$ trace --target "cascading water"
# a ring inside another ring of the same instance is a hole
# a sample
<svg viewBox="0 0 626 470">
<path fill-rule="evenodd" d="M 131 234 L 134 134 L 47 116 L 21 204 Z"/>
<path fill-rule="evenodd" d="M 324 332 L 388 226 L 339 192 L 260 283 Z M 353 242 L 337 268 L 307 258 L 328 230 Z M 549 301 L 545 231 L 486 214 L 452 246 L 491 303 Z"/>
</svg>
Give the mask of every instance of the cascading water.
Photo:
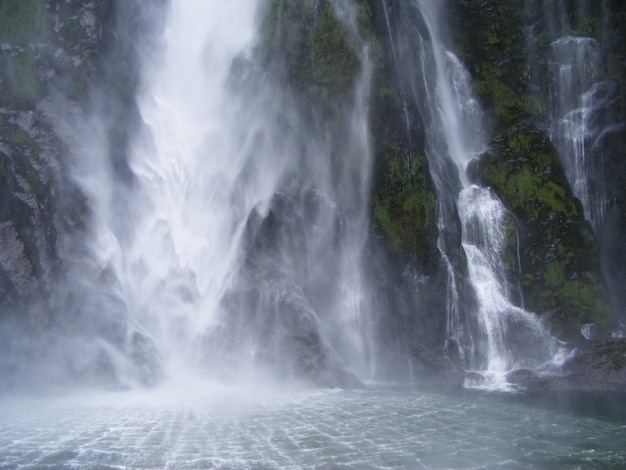
<svg viewBox="0 0 626 470">
<path fill-rule="evenodd" d="M 310 130 L 290 93 L 261 71 L 255 55 L 257 17 L 268 5 L 245 0 L 222 3 L 183 0 L 171 2 L 159 52 L 146 55 L 138 104 L 145 130 L 131 145 L 128 164 L 134 178 L 122 197 L 111 197 L 118 190 L 114 176 L 81 175 L 85 191 L 90 195 L 98 219 L 91 251 L 103 268 L 112 273 L 117 298 L 128 313 L 132 328 L 152 338 L 168 374 L 194 369 L 230 379 L 267 368 L 278 369 L 278 373 L 334 386 L 338 377 L 320 378 L 326 368 L 336 371 L 346 366 L 366 379 L 373 375 L 376 352 L 360 259 L 368 228 L 366 206 L 370 167 L 367 134 L 367 102 L 369 78 L 366 50 L 357 51 L 362 64 L 348 107 L 339 114 L 344 132 L 340 149 L 332 148 L 328 130 Z M 337 3 L 332 10 L 345 29 L 352 28 L 350 6 Z M 333 154 L 341 151 L 341 161 Z"/>
<path fill-rule="evenodd" d="M 281 163 L 268 160 L 268 150 L 254 149 L 256 143 L 250 140 L 260 129 L 238 135 L 241 124 L 237 123 L 236 98 L 227 86 L 232 60 L 250 47 L 254 32 L 253 11 L 247 4 L 233 2 L 219 8 L 198 2 L 177 2 L 172 4 L 170 23 L 165 32 L 165 48 L 159 70 L 147 75 L 139 104 L 142 115 L 150 131 L 151 142 L 137 142 L 129 165 L 139 181 L 129 203 L 134 207 L 133 234 L 128 246 L 122 246 L 123 259 L 119 271 L 129 307 L 135 317 L 155 338 L 166 358 L 174 358 L 194 342 L 194 337 L 217 320 L 221 299 L 234 273 L 238 245 L 246 216 L 257 203 L 267 201 L 273 192 L 281 172 Z M 258 162 L 258 168 L 245 193 L 235 184 L 253 154 Z M 229 25 L 234 22 L 240 24 L 236 32 Z"/>
<path fill-rule="evenodd" d="M 450 159 L 454 164 L 461 184 L 456 193 L 440 196 L 454 198 L 461 223 L 462 243 L 467 259 L 469 278 L 476 292 L 478 301 L 477 313 L 481 330 L 478 338 L 474 338 L 480 355 L 484 356 L 483 362 L 467 366 L 486 371 L 490 379 L 485 386 L 506 387 L 505 376 L 506 372 L 518 367 L 535 367 L 550 360 L 556 351 L 555 342 L 535 316 L 514 303 L 521 301 L 516 272 L 511 273 L 504 260 L 507 237 L 517 237 L 514 223 L 501 202 L 489 188 L 482 188 L 469 184 L 466 172 L 468 163 L 485 151 L 485 135 L 481 127 L 484 118 L 477 102 L 472 96 L 469 76 L 458 58 L 444 47 L 438 27 L 439 7 L 425 0 L 418 0 L 417 4 L 428 29 L 428 37 L 420 34 L 423 57 L 432 56 L 432 66 L 424 65 L 424 74 L 431 73 L 437 77 L 431 82 L 425 79 L 425 90 L 428 104 L 426 108 L 430 137 L 427 142 L 427 155 L 435 172 L 444 167 L 440 160 Z M 441 181 L 446 174 L 434 174 L 434 181 Z M 450 219 L 446 220 L 445 212 L 442 227 L 454 222 Z M 453 319 L 448 319 L 448 325 L 459 324 Z M 439 190 L 443 191 L 446 186 L 439 185 Z M 449 213 L 447 217 L 455 217 L 455 213 Z"/>
<path fill-rule="evenodd" d="M 621 108 L 618 83 L 610 72 L 611 41 L 616 40 L 609 38 L 611 8 L 608 2 L 593 2 L 585 1 L 540 3 L 527 0 L 527 11 L 531 16 L 538 11 L 545 22 L 544 34 L 546 46 L 529 27 L 528 42 L 529 68 L 532 72 L 530 79 L 537 89 L 544 89 L 547 106 L 546 118 L 551 140 L 557 148 L 568 180 L 576 196 L 581 200 L 586 219 L 592 224 L 600 245 L 603 269 L 611 295 L 613 309 L 619 318 L 623 316 L 625 299 L 622 287 L 626 274 L 623 261 L 626 248 L 615 234 L 621 230 L 622 212 L 618 205 L 620 181 L 623 170 L 619 163 L 620 134 L 625 126 L 623 116 L 613 110 Z M 543 85 L 548 82 L 547 90 Z"/>
<path fill-rule="evenodd" d="M 592 188 L 590 163 L 588 159 L 591 153 L 587 147 L 592 144 L 600 130 L 593 128 L 592 115 L 603 105 L 602 101 L 594 99 L 601 94 L 601 88 L 607 85 L 600 83 L 597 76 L 601 67 L 599 47 L 595 40 L 587 37 L 563 36 L 553 41 L 551 46 L 555 61 L 552 67 L 553 87 L 551 114 L 551 138 L 555 143 L 564 162 L 568 179 L 575 194 L 582 202 L 586 218 L 595 224 L 602 223 L 605 203 L 601 187 Z"/>
</svg>

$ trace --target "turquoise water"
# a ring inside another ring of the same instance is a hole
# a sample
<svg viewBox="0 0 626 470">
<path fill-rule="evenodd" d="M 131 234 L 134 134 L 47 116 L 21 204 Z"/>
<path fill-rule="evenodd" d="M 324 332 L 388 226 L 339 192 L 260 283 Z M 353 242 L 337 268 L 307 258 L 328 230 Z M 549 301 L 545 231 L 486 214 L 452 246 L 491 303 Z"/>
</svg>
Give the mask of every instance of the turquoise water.
<svg viewBox="0 0 626 470">
<path fill-rule="evenodd" d="M 200 387 L 196 385 L 171 390 L 68 394 L 45 398 L 32 396 L 0 398 L 0 468 L 38 469 L 43 468 L 207 468 L 240 469 L 305 468 L 336 469 L 416 468 L 488 469 L 495 468 L 626 468 L 626 421 L 556 409 L 554 405 L 538 406 L 502 396 L 467 392 L 445 395 L 414 390 L 306 391 L 281 392 L 274 390 L 256 391 L 234 387 Z"/>
</svg>

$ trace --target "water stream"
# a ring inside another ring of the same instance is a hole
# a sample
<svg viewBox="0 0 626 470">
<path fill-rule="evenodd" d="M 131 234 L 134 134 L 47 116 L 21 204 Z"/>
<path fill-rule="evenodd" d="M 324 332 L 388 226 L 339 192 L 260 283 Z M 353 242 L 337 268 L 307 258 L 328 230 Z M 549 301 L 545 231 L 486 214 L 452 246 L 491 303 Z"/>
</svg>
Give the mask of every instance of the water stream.
<svg viewBox="0 0 626 470">
<path fill-rule="evenodd" d="M 445 196 L 455 198 L 461 224 L 462 244 L 467 260 L 469 278 L 478 298 L 477 314 L 481 329 L 479 337 L 474 339 L 484 360 L 467 366 L 483 371 L 488 380 L 481 385 L 486 387 L 507 388 L 505 376 L 508 371 L 520 367 L 535 367 L 551 360 L 556 351 L 556 342 L 546 331 L 535 315 L 522 309 L 518 273 L 505 263 L 507 236 L 517 240 L 515 222 L 496 195 L 488 188 L 481 188 L 469 183 L 466 173 L 468 163 L 479 156 L 486 148 L 485 132 L 481 127 L 484 117 L 477 101 L 472 95 L 470 77 L 457 57 L 446 48 L 439 30 L 440 7 L 426 1 L 417 1 L 430 37 L 421 36 L 423 53 L 433 55 L 432 68 L 426 68 L 424 73 L 431 73 L 437 78 L 425 87 L 428 103 L 426 120 L 430 126 L 430 140 L 427 144 L 427 153 L 429 160 L 449 159 L 456 167 L 460 184 L 457 194 Z M 446 219 L 442 212 L 444 218 L 439 228 L 453 225 L 453 219 Z M 443 165 L 436 163 L 430 166 L 436 172 Z M 441 181 L 445 176 L 434 174 L 435 181 Z M 457 320 L 448 320 L 448 324 L 458 324 Z M 439 191 L 445 191 L 446 186 L 440 184 Z M 456 213 L 448 213 L 447 217 L 456 217 Z"/>
<path fill-rule="evenodd" d="M 611 293 L 613 309 L 619 318 L 623 317 L 625 299 L 622 287 L 626 274 L 623 267 L 624 244 L 616 235 L 622 223 L 621 210 L 616 202 L 619 197 L 620 178 L 623 171 L 616 161 L 620 160 L 618 148 L 622 145 L 619 136 L 626 124 L 620 112 L 618 84 L 610 72 L 611 50 L 610 28 L 611 8 L 608 2 L 590 2 L 583 0 L 537 4 L 531 0 L 526 0 L 529 13 L 536 7 L 545 22 L 545 38 L 547 50 L 538 49 L 541 42 L 529 27 L 527 52 L 532 84 L 543 92 L 547 106 L 545 117 L 550 137 L 558 151 L 572 190 L 582 203 L 586 219 L 592 224 L 600 245 L 603 269 Z"/>
</svg>

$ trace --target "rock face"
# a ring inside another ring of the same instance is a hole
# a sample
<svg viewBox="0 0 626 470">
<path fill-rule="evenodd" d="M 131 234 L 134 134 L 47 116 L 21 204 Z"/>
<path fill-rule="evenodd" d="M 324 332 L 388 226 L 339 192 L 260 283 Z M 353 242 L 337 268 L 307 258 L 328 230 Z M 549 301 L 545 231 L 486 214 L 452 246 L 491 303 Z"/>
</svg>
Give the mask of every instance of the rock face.
<svg viewBox="0 0 626 470">
<path fill-rule="evenodd" d="M 0 114 L 0 221 L 2 228 L 3 251 L 0 266 L 0 305 L 5 315 L 23 316 L 35 328 L 45 328 L 51 324 L 53 315 L 47 301 L 53 289 L 53 279 L 61 276 L 57 247 L 66 233 L 72 232 L 79 222 L 83 199 L 70 196 L 73 190 L 62 168 L 66 163 L 67 147 L 55 130 L 59 115 L 52 112 L 55 97 L 62 94 L 72 100 L 64 103 L 68 107 L 75 106 L 85 95 L 90 75 L 93 71 L 102 46 L 102 26 L 107 20 L 107 6 L 93 2 L 59 4 L 55 2 L 7 1 L 0 6 Z"/>
<path fill-rule="evenodd" d="M 244 239 L 244 261 L 239 274 L 222 302 L 223 312 L 217 327 L 204 338 L 205 362 L 210 370 L 222 370 L 225 377 L 250 374 L 262 371 L 279 380 L 304 381 L 315 386 L 352 388 L 362 386 L 360 380 L 343 365 L 323 337 L 320 322 L 320 315 L 328 314 L 319 303 L 316 310 L 301 287 L 305 284 L 313 292 L 318 289 L 330 296 L 333 289 L 319 283 L 333 282 L 333 259 L 302 260 L 296 265 L 285 263 L 285 260 L 294 260 L 296 253 L 306 254 L 305 245 L 311 239 L 309 231 L 315 229 L 314 222 L 317 218 L 331 219 L 339 231 L 341 223 L 335 208 L 319 194 L 310 194 L 303 213 L 287 194 L 275 194 L 267 214 L 262 215 L 256 210 L 249 216 Z M 313 271 L 322 270 L 328 277 L 320 277 L 317 283 L 304 281 Z M 326 241 L 331 248 L 333 239 Z"/>
<path fill-rule="evenodd" d="M 405 355 L 412 364 L 416 375 L 422 377 L 434 362 L 462 367 L 464 361 L 458 353 L 461 349 L 470 350 L 468 338 L 475 332 L 472 313 L 476 300 L 468 279 L 467 262 L 461 243 L 461 226 L 458 217 L 450 216 L 451 222 L 442 228 L 443 213 L 456 215 L 456 203 L 450 195 L 461 190 L 456 168 L 444 158 L 429 160 L 427 153 L 428 116 L 427 77 L 432 78 L 429 68 L 431 58 L 420 57 L 420 45 L 427 35 L 427 29 L 417 7 L 410 2 L 378 1 L 369 3 L 372 13 L 371 27 L 373 38 L 371 46 L 374 68 L 371 102 L 372 147 L 375 157 L 372 178 L 371 209 L 372 233 L 369 250 L 376 253 L 370 267 L 378 292 L 377 299 L 394 329 L 407 346 Z M 455 284 L 453 296 L 458 296 L 458 330 L 451 339 L 446 323 L 450 314 L 450 299 L 445 293 L 449 291 L 451 277 Z M 431 358 L 419 352 L 429 350 Z M 466 356 L 468 364 L 475 358 Z"/>
<path fill-rule="evenodd" d="M 153 384 L 162 374 L 157 353 L 150 337 L 129 324 L 126 312 L 114 295 L 99 295 L 111 281 L 87 256 L 86 237 L 91 214 L 87 198 L 71 175 L 71 164 L 84 158 L 75 123 L 88 121 L 93 95 L 99 88 L 108 88 L 108 103 L 119 103 L 124 90 L 132 89 L 132 80 L 112 85 L 121 75 L 112 78 L 104 63 L 116 50 L 114 35 L 124 8 L 132 3 L 81 1 L 74 2 L 10 0 L 0 4 L 0 331 L 1 338 L 0 373 L 3 377 L 2 388 L 16 386 L 53 386 L 68 382 L 119 387 L 134 383 Z M 119 117 L 116 126 L 131 130 L 130 120 Z M 112 137 L 109 142 L 120 147 L 121 140 Z"/>
<path fill-rule="evenodd" d="M 604 333 L 612 325 L 612 313 L 608 300 L 608 294 L 600 268 L 599 249 L 591 227 L 584 219 L 581 205 L 570 190 L 554 147 L 542 132 L 530 125 L 522 123 L 510 128 L 493 140 L 487 153 L 480 158 L 471 172 L 483 185 L 491 186 L 507 208 L 513 213 L 517 221 L 520 237 L 521 282 L 526 308 L 545 317 L 550 330 L 560 338 L 570 340 L 580 338 L 581 325 L 594 322 Z"/>
</svg>

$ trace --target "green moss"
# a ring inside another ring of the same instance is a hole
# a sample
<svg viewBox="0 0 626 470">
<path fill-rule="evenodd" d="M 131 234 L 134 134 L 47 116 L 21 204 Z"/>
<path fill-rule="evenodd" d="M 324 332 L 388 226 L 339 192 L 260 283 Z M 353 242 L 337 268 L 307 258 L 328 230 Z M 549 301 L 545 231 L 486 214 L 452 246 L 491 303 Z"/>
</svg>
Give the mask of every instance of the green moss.
<svg viewBox="0 0 626 470">
<path fill-rule="evenodd" d="M 514 275 L 517 275 L 519 268 L 518 261 L 519 257 L 518 252 L 518 230 L 517 225 L 513 216 L 510 215 L 506 217 L 504 224 L 504 242 L 503 251 L 504 261 Z"/>
<path fill-rule="evenodd" d="M 529 133 L 520 132 L 512 135 L 508 140 L 507 144 L 509 149 L 513 152 L 519 153 L 525 151 L 533 141 L 533 135 Z"/>
<path fill-rule="evenodd" d="M 49 16 L 47 9 L 47 2 L 40 0 L 2 0 L 0 3 L 0 43 L 7 43 L 24 46 L 30 42 L 45 42 L 49 38 L 51 29 Z"/>
<path fill-rule="evenodd" d="M 566 217 L 579 219 L 582 215 L 580 208 L 570 190 L 565 178 L 555 149 L 546 138 L 539 133 L 528 129 L 521 132 L 512 132 L 503 144 L 507 154 L 513 156 L 506 164 L 501 164 L 500 158 L 494 155 L 483 158 L 481 171 L 484 181 L 504 197 L 505 206 L 528 219 L 534 219 L 547 212 L 564 214 Z"/>
<path fill-rule="evenodd" d="M 586 323 L 596 323 L 601 330 L 609 327 L 612 321 L 612 313 L 608 300 L 608 293 L 600 270 L 599 249 L 591 228 L 584 220 L 580 203 L 572 194 L 553 146 L 541 132 L 525 124 L 519 124 L 509 129 L 492 143 L 492 151 L 481 159 L 478 171 L 484 184 L 490 185 L 524 227 L 524 238 L 522 242 L 522 285 L 527 307 L 535 312 L 549 314 L 549 325 L 552 331 L 565 339 L 572 339 L 580 336 L 580 327 Z"/>
<path fill-rule="evenodd" d="M 565 214 L 568 217 L 577 217 L 579 214 L 578 207 L 570 195 L 566 194 L 565 188 L 552 181 L 549 181 L 538 188 L 535 195 L 538 201 L 545 205 L 550 212 L 557 212 Z"/>
<path fill-rule="evenodd" d="M 357 47 L 359 40 L 355 35 L 360 33 L 351 31 L 336 15 L 331 2 L 325 1 L 306 0 L 301 2 L 291 2 L 284 0 L 273 0 L 267 4 L 263 17 L 259 55 L 271 67 L 279 67 L 290 85 L 305 95 L 304 99 L 315 105 L 334 102 L 340 96 L 345 97 L 360 72 L 361 64 Z M 359 2 L 356 9 L 358 26 L 364 28 L 371 22 L 371 12 L 365 2 Z"/>
<path fill-rule="evenodd" d="M 33 108 L 42 95 L 42 87 L 39 82 L 37 67 L 37 61 L 33 51 L 27 48 L 22 51 L 14 53 L 6 52 L 0 54 L 0 66 L 1 74 L 0 99 L 4 104 L 17 109 L 26 109 Z"/>
<path fill-rule="evenodd" d="M 390 244 L 394 247 L 398 248 L 402 242 L 400 237 L 393 223 L 388 210 L 384 202 L 380 200 L 376 200 L 374 204 L 374 208 L 373 212 L 375 224 L 377 224 L 387 238 Z"/>
<path fill-rule="evenodd" d="M 477 80 L 474 85 L 477 93 L 494 111 L 501 122 L 506 125 L 511 124 L 523 117 L 530 114 L 527 103 L 523 96 L 517 93 L 505 82 L 502 70 L 492 64 L 484 62 L 481 66 L 477 68 Z"/>
<path fill-rule="evenodd" d="M 565 277 L 565 271 L 563 267 L 562 263 L 556 261 L 547 264 L 545 268 L 544 280 L 546 287 L 551 289 L 559 287 L 563 284 Z"/>
<path fill-rule="evenodd" d="M 610 327 L 612 323 L 612 312 L 606 300 L 606 292 L 603 285 L 598 282 L 597 276 L 589 272 L 580 273 L 575 280 L 566 278 L 566 263 L 555 261 L 547 264 L 544 276 L 544 280 L 546 289 L 542 291 L 540 302 L 545 309 L 563 312 L 550 319 L 550 324 L 554 332 L 559 332 L 567 337 L 576 337 L 579 333 L 582 326 L 587 323 L 594 323 L 602 331 Z"/>
<path fill-rule="evenodd" d="M 408 259 L 419 256 L 427 245 L 427 232 L 436 215 L 436 201 L 433 194 L 416 188 L 413 192 L 406 194 L 404 198 L 400 197 L 388 199 L 377 198 L 374 203 L 373 215 L 375 228 L 382 232 L 395 254 L 404 256 Z"/>
<path fill-rule="evenodd" d="M 406 153 L 398 142 L 391 141 L 378 150 L 378 181 L 372 206 L 374 231 L 384 236 L 392 253 L 405 261 L 413 261 L 423 266 L 430 263 L 430 252 L 436 244 L 436 196 L 429 186 L 427 169 L 425 165 L 425 156 L 418 154 Z"/>
</svg>

